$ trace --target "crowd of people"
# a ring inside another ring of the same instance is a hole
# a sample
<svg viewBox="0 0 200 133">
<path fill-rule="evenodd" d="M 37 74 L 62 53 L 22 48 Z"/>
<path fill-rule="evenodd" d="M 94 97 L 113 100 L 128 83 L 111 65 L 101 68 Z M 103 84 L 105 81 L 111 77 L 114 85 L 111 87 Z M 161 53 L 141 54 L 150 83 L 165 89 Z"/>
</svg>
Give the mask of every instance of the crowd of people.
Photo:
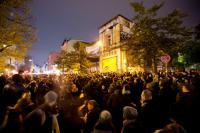
<svg viewBox="0 0 200 133">
<path fill-rule="evenodd" d="M 160 72 L 156 74 L 145 72 L 140 72 L 136 73 L 125 73 L 121 74 L 115 73 L 98 73 L 86 74 L 53 75 L 31 75 L 15 74 L 11 76 L 5 75 L 0 75 L 0 133 L 34 133 L 38 132 L 49 133 L 135 133 L 196 133 L 200 132 L 199 123 L 200 118 L 199 109 L 200 102 L 199 89 L 200 78 L 198 72 L 170 72 L 166 73 Z"/>
</svg>

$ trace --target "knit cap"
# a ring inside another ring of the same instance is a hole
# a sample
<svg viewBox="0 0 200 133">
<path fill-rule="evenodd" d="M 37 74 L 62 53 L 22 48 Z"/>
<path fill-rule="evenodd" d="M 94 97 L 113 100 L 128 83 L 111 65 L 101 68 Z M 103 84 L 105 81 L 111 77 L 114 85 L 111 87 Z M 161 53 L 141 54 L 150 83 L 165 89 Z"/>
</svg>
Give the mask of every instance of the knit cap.
<svg viewBox="0 0 200 133">
<path fill-rule="evenodd" d="M 129 106 L 125 106 L 123 109 L 123 115 L 124 119 L 132 120 L 137 118 L 138 114 L 137 110 L 134 108 Z"/>
<path fill-rule="evenodd" d="M 112 119 L 112 116 L 110 112 L 106 110 L 104 110 L 100 113 L 99 120 L 102 124 L 103 123 Z"/>
<path fill-rule="evenodd" d="M 89 100 L 88 103 L 89 104 L 94 106 L 94 108 L 98 107 L 98 103 L 94 100 Z"/>
<path fill-rule="evenodd" d="M 58 96 L 56 92 L 52 91 L 50 91 L 46 93 L 44 97 L 45 103 L 47 103 L 51 106 L 55 104 L 57 100 Z"/>
</svg>

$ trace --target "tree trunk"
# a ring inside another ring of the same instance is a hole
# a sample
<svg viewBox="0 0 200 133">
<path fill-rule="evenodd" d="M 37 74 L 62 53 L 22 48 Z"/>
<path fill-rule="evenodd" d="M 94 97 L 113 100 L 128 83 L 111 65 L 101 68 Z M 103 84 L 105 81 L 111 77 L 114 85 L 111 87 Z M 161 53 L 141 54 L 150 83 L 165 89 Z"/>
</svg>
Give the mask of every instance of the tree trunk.
<svg viewBox="0 0 200 133">
<path fill-rule="evenodd" d="M 157 63 L 156 58 L 157 57 L 153 56 L 152 61 L 152 72 L 156 74 L 157 74 Z"/>
</svg>

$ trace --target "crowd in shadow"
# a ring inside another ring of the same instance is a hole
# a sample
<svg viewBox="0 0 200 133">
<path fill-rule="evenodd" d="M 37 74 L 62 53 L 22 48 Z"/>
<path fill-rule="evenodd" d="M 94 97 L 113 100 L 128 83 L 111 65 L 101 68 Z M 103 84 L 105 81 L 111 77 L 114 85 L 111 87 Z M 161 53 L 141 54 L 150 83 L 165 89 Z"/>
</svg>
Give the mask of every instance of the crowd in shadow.
<svg viewBox="0 0 200 133">
<path fill-rule="evenodd" d="M 199 73 L 195 72 L 170 72 L 166 74 L 161 72 L 155 74 L 144 72 L 137 73 L 125 73 L 121 74 L 113 73 L 94 73 L 86 75 L 74 74 L 56 76 L 58 75 L 27 75 L 17 74 L 9 76 L 5 75 L 0 75 L 0 133 L 41 133 L 100 133 L 196 133 L 200 132 L 199 124 L 200 116 L 200 111 L 199 86 L 200 80 Z"/>
</svg>

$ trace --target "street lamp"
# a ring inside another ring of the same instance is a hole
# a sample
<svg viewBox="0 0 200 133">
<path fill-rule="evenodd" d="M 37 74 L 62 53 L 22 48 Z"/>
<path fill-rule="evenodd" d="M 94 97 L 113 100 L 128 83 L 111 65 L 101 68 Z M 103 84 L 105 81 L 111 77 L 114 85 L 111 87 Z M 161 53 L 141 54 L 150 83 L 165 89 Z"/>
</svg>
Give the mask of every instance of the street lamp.
<svg viewBox="0 0 200 133">
<path fill-rule="evenodd" d="M 97 43 L 98 46 L 101 47 L 102 47 L 103 44 L 102 41 L 99 40 Z"/>
<path fill-rule="evenodd" d="M 34 60 L 30 59 L 28 60 L 31 64 L 30 72 L 33 72 L 33 61 Z"/>
</svg>

